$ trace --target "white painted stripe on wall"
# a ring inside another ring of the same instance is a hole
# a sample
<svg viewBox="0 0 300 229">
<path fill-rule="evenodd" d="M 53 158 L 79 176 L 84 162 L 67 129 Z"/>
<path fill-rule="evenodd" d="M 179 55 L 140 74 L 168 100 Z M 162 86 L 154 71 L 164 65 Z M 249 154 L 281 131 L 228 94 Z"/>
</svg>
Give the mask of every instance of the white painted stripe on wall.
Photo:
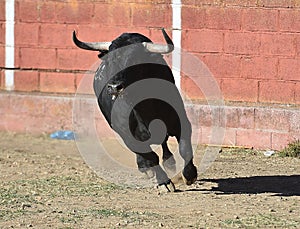
<svg viewBox="0 0 300 229">
<path fill-rule="evenodd" d="M 5 68 L 6 68 L 5 73 L 5 86 L 6 90 L 13 90 L 14 86 L 14 70 L 13 70 L 15 66 L 14 59 L 15 58 L 14 51 L 15 53 L 14 46 L 14 37 L 15 17 L 15 0 L 6 0 L 5 5 L 5 17 L 6 21 L 5 28 Z"/>
<path fill-rule="evenodd" d="M 172 70 L 175 80 L 175 84 L 180 91 L 181 87 L 181 32 L 181 12 L 182 4 L 181 0 L 172 0 L 172 26 L 173 30 L 172 35 L 173 41 L 175 48 L 172 54 Z"/>
</svg>

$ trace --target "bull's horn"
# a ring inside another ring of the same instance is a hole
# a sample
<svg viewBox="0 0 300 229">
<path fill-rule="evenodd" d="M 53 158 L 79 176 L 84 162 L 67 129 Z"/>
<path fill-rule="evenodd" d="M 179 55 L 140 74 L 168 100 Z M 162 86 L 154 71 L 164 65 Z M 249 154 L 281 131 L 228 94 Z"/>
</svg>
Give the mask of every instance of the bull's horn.
<svg viewBox="0 0 300 229">
<path fill-rule="evenodd" d="M 171 39 L 165 31 L 163 28 L 162 31 L 164 37 L 167 44 L 167 45 L 160 44 L 156 44 L 147 42 L 143 42 L 144 47 L 149 51 L 154 53 L 167 54 L 173 51 L 174 49 L 174 45 Z"/>
<path fill-rule="evenodd" d="M 111 45 L 111 42 L 83 42 L 77 39 L 79 38 L 76 37 L 76 33 L 77 32 L 73 31 L 73 41 L 75 44 L 77 46 L 82 49 L 90 50 L 95 51 L 104 51 L 109 50 L 109 46 Z"/>
</svg>

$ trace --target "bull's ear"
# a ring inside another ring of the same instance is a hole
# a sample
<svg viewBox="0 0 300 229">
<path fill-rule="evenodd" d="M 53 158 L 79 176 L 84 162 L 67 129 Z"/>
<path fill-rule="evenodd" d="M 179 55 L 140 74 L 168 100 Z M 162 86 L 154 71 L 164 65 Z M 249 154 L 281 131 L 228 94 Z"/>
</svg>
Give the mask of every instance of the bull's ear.
<svg viewBox="0 0 300 229">
<path fill-rule="evenodd" d="M 165 45 L 161 44 L 157 44 L 148 42 L 143 42 L 144 47 L 150 52 L 155 53 L 166 54 L 171 53 L 174 49 L 174 45 L 171 39 L 165 31 L 163 27 L 162 30 L 162 32 L 164 37 L 167 44 Z"/>
<path fill-rule="evenodd" d="M 73 41 L 76 46 L 82 49 L 94 51 L 100 51 L 100 52 L 109 50 L 109 46 L 111 45 L 111 42 L 83 42 L 78 39 L 74 30 L 73 32 Z"/>
</svg>

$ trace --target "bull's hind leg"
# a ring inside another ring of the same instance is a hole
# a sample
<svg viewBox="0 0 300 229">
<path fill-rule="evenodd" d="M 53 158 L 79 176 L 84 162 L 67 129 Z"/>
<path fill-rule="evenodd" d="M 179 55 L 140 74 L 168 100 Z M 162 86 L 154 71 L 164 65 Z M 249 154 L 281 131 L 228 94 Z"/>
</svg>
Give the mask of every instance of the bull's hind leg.
<svg viewBox="0 0 300 229">
<path fill-rule="evenodd" d="M 168 139 L 168 135 L 165 140 L 161 145 L 162 145 L 163 153 L 162 160 L 163 158 L 163 166 L 166 171 L 170 174 L 174 174 L 176 171 L 176 162 L 172 153 L 169 149 L 167 143 Z"/>
<path fill-rule="evenodd" d="M 175 187 L 174 185 L 168 177 L 164 170 L 163 170 L 159 164 L 159 158 L 156 153 L 152 151 L 153 152 L 145 153 L 136 153 L 137 162 L 138 168 L 140 172 L 145 173 L 150 177 L 151 177 L 155 176 L 157 181 L 158 186 L 163 187 L 165 188 L 167 192 L 173 192 L 175 191 Z"/>
<path fill-rule="evenodd" d="M 184 168 L 182 172 L 182 176 L 184 181 L 187 185 L 190 185 L 194 183 L 197 179 L 197 169 L 193 163 L 193 154 L 191 140 L 191 125 L 188 120 L 187 120 L 186 124 L 182 130 L 180 136 L 176 136 L 177 140 L 179 144 L 179 152 L 185 163 Z"/>
</svg>

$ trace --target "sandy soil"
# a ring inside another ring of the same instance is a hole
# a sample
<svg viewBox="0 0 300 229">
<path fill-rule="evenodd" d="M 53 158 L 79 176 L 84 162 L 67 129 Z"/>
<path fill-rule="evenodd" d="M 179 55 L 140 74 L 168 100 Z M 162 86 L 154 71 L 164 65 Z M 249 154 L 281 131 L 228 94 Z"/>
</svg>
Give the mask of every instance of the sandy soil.
<svg viewBox="0 0 300 229">
<path fill-rule="evenodd" d="M 179 180 L 177 184 L 178 192 L 173 193 L 159 194 L 156 188 L 132 188 L 118 185 L 105 181 L 99 177 L 86 165 L 79 152 L 74 141 L 53 140 L 45 136 L 33 137 L 35 136 L 7 133 L 0 133 L 0 228 L 133 228 L 282 228 L 300 228 L 300 159 L 294 158 L 282 158 L 276 155 L 265 157 L 263 153 L 250 150 L 223 150 L 213 164 L 205 173 L 200 175 L 198 181 L 191 186 L 184 186 Z"/>
</svg>

